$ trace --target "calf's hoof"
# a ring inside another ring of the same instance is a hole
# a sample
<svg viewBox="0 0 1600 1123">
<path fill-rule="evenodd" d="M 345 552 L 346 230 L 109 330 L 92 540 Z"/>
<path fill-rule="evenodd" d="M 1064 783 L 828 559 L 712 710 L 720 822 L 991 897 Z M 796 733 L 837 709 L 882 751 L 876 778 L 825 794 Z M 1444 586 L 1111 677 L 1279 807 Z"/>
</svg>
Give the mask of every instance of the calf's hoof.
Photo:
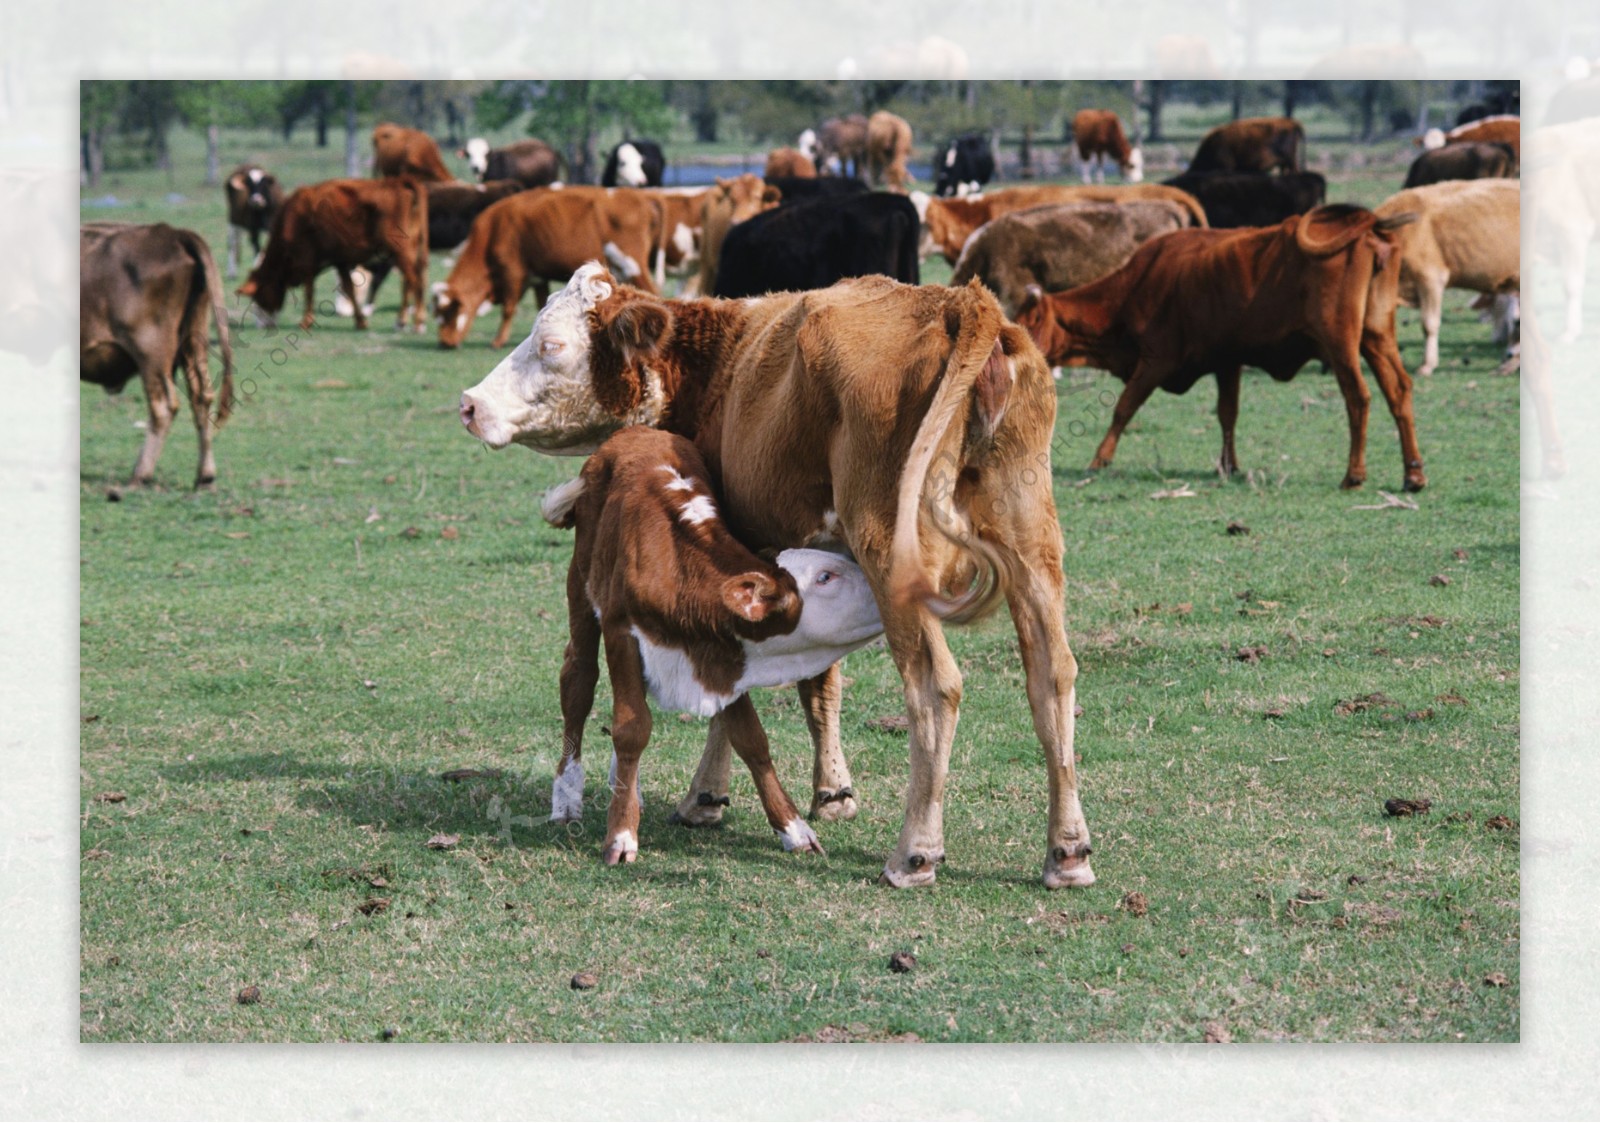
<svg viewBox="0 0 1600 1123">
<path fill-rule="evenodd" d="M 1097 455 L 1090 462 L 1087 470 L 1092 471 L 1098 471 L 1107 467 L 1112 462 L 1108 459 Z"/>
<path fill-rule="evenodd" d="M 786 852 L 807 852 L 823 855 L 825 852 L 817 836 L 810 826 L 803 820 L 795 818 L 782 830 L 777 832 Z"/>
<path fill-rule="evenodd" d="M 908 888 L 935 884 L 936 879 L 936 866 L 945 859 L 943 853 L 933 856 L 914 853 L 904 856 L 896 854 L 886 864 L 880 878 L 880 883 L 896 888 Z"/>
<path fill-rule="evenodd" d="M 815 792 L 809 815 L 812 819 L 827 822 L 837 822 L 851 820 L 857 816 L 859 809 L 853 790 L 850 786 L 845 786 L 835 791 L 820 789 Z"/>
<path fill-rule="evenodd" d="M 603 853 L 604 863 L 609 866 L 632 863 L 638 859 L 637 845 L 629 839 L 619 838 L 606 847 Z"/>
<path fill-rule="evenodd" d="M 669 817 L 669 822 L 689 827 L 697 827 L 717 825 L 721 822 L 724 810 L 730 803 L 729 797 L 725 794 L 719 796 L 707 791 L 702 791 L 685 797 Z"/>
<path fill-rule="evenodd" d="M 1048 889 L 1083 888 L 1093 884 L 1096 879 L 1089 862 L 1092 847 L 1085 843 L 1076 847 L 1056 846 L 1046 856 L 1043 872 L 1043 882 Z"/>
</svg>

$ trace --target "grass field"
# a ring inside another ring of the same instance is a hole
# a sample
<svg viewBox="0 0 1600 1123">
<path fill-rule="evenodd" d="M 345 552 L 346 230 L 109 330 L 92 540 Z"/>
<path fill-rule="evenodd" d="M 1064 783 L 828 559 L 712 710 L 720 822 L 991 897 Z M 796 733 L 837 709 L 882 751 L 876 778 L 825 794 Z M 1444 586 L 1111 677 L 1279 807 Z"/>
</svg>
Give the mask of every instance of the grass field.
<svg viewBox="0 0 1600 1123">
<path fill-rule="evenodd" d="M 1489 330 L 1450 295 L 1440 371 L 1417 387 L 1418 430 L 1430 482 L 1416 509 L 1358 510 L 1401 484 L 1396 432 L 1381 404 L 1372 413 L 1367 488 L 1341 493 L 1346 431 L 1335 382 L 1312 367 L 1287 386 L 1246 374 L 1238 447 L 1249 479 L 1217 480 L 1213 385 L 1151 399 L 1122 440 L 1116 464 L 1091 482 L 1083 470 L 1109 418 L 1109 375 L 1063 379 L 1054 466 L 1066 554 L 1068 632 L 1081 665 L 1080 775 L 1100 881 L 1090 889 L 1050 895 L 1038 884 L 1046 795 L 1013 636 L 1004 618 L 950 635 L 967 684 L 946 802 L 947 862 L 934 889 L 896 893 L 875 884 L 898 830 L 907 769 L 905 737 L 867 724 L 902 710 L 897 674 L 881 647 L 848 659 L 843 731 L 863 810 L 853 822 L 820 826 L 826 859 L 784 854 L 739 771 L 723 826 L 695 832 L 666 823 L 699 757 L 705 723 L 664 719 L 643 762 L 642 860 L 627 869 L 600 865 L 601 814 L 575 829 L 544 824 L 561 732 L 556 681 L 565 633 L 563 582 L 571 539 L 538 520 L 538 495 L 579 466 L 517 450 L 491 455 L 461 432 L 455 398 L 499 360 L 482 325 L 459 353 L 388 329 L 400 287 L 391 279 L 368 334 L 332 321 L 306 337 L 238 329 L 239 369 L 253 391 L 217 440 L 218 489 L 193 494 L 194 431 L 181 415 L 152 488 L 105 501 L 131 470 L 145 413 L 141 395 L 81 391 L 81 1037 L 86 1041 L 840 1040 L 1187 1040 L 1510 1041 L 1519 1037 L 1519 409 L 1517 380 L 1497 377 Z M 85 217 L 179 222 L 224 247 L 220 192 L 152 173 L 120 173 L 110 189 L 135 206 L 85 209 Z M 806 802 L 810 748 L 793 691 L 758 698 L 786 787 Z M 1399 145 L 1380 169 L 1333 179 L 1329 198 L 1376 203 L 1399 186 Z M 1432 799 L 1427 816 L 1388 818 L 1389 797 Z M 1409 364 L 1420 360 L 1421 327 L 1405 313 L 1401 341 Z M 590 796 L 596 797 L 605 751 L 591 733 Z M 915 953 L 911 973 L 887 970 L 894 951 Z M 1151 499 L 1184 480 L 1195 498 Z M 426 848 L 435 833 L 459 835 L 453 850 Z M 593 990 L 570 989 L 579 970 L 599 977 Z M 311 167 L 305 148 L 274 165 Z M 593 731 L 610 706 L 603 681 Z"/>
</svg>

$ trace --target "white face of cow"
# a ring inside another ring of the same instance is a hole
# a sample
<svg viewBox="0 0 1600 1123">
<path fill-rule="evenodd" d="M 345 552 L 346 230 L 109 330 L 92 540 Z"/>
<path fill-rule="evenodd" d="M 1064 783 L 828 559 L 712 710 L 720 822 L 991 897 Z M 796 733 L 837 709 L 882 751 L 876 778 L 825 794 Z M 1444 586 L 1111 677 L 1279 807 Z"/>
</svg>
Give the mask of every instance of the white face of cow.
<svg viewBox="0 0 1600 1123">
<path fill-rule="evenodd" d="M 463 150 L 471 170 L 475 174 L 482 178 L 487 169 L 487 157 L 490 147 L 486 139 L 479 137 L 469 139 Z"/>
<path fill-rule="evenodd" d="M 665 401 L 659 378 L 650 374 L 640 406 L 621 419 L 607 412 L 594 398 L 589 367 L 590 341 L 588 312 L 613 293 L 602 264 L 591 261 L 578 269 L 564 289 L 552 296 L 540 312 L 528 337 L 476 386 L 463 393 L 459 409 L 464 426 L 474 436 L 497 450 L 515 442 L 552 455 L 589 455 L 614 431 L 629 424 L 657 425 L 664 411 Z"/>
<path fill-rule="evenodd" d="M 643 187 L 647 185 L 647 179 L 643 164 L 643 156 L 637 148 L 630 143 L 623 143 L 617 150 L 617 179 L 619 184 L 634 187 Z"/>
<path fill-rule="evenodd" d="M 1430 128 L 1425 132 L 1423 140 L 1423 148 L 1430 150 L 1441 148 L 1445 143 L 1445 133 L 1439 128 Z"/>
<path fill-rule="evenodd" d="M 881 635 L 883 627 L 872 591 L 858 564 L 839 554 L 813 549 L 790 549 L 779 553 L 776 563 L 794 577 L 803 603 L 799 621 L 794 631 L 757 642 L 745 641 L 746 668 L 737 688 L 741 691 L 754 686 L 775 686 L 816 676 L 842 656 Z"/>
<path fill-rule="evenodd" d="M 1143 168 L 1144 161 L 1141 149 L 1135 148 L 1131 150 L 1128 162 L 1124 171 L 1124 178 L 1131 183 L 1137 183 L 1142 181 L 1144 177 Z"/>
<path fill-rule="evenodd" d="M 814 161 L 817 155 L 817 137 L 814 129 L 807 128 L 799 136 L 796 146 L 797 150 L 806 157 Z"/>
</svg>

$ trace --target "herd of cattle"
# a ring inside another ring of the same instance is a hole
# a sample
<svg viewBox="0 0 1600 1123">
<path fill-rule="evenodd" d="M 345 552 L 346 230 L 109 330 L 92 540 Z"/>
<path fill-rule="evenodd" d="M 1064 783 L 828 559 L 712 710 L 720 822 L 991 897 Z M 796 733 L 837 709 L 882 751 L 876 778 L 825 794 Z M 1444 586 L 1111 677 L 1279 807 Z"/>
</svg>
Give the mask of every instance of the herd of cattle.
<svg viewBox="0 0 1600 1123">
<path fill-rule="evenodd" d="M 536 139 L 496 149 L 477 139 L 459 151 L 480 182 L 457 182 L 428 135 L 389 124 L 374 130 L 375 177 L 314 183 L 287 193 L 267 169 L 245 164 L 226 180 L 232 276 L 246 234 L 258 259 L 240 290 L 269 319 L 303 286 L 304 327 L 315 324 L 314 278 L 331 266 L 359 329 L 386 271 L 401 271 L 400 328 L 435 322 L 441 347 L 460 347 L 478 314 L 500 307 L 494 348 L 508 345 L 520 299 L 532 287 L 541 310 L 531 334 L 461 400 L 462 424 L 485 444 L 591 457 L 579 478 L 546 499 L 546 518 L 579 531 L 568 588 L 571 636 L 560 682 L 566 744 L 554 791 L 554 818 L 582 813 L 581 743 L 603 641 L 613 688 L 613 788 L 604 853 L 610 863 L 637 855 L 637 763 L 651 730 L 647 699 L 713 716 L 703 761 L 676 817 L 693 824 L 720 817 L 733 750 L 750 766 L 770 821 L 788 849 L 821 849 L 774 775 L 748 687 L 798 680 L 815 752 L 812 817 L 851 817 L 856 801 L 839 739 L 840 656 L 882 632 L 905 681 L 913 767 L 902 834 L 883 876 L 895 886 L 930 882 L 943 855 L 941 800 L 961 686 L 941 629 L 1007 604 L 1018 629 L 1034 723 L 1047 759 L 1050 802 L 1044 881 L 1054 888 L 1093 881 L 1073 759 L 1075 666 L 1062 623 L 1061 541 L 1048 468 L 1054 420 L 1053 366 L 1107 369 L 1125 385 L 1090 468 L 1109 465 L 1124 428 L 1155 388 L 1183 394 L 1207 373 L 1217 378 L 1222 471 L 1239 470 L 1233 439 L 1244 364 L 1284 381 L 1318 358 L 1333 372 L 1347 408 L 1350 449 L 1342 486 L 1363 483 L 1369 392 L 1359 364 L 1370 366 L 1398 428 L 1405 488 L 1425 486 L 1409 378 L 1394 333 L 1398 304 L 1422 310 L 1426 374 L 1435 368 L 1444 289 L 1482 293 L 1508 345 L 1518 331 L 1520 147 L 1516 118 L 1493 117 L 1427 138 L 1400 191 L 1376 210 L 1326 200 L 1325 178 L 1305 169 L 1305 131 L 1291 118 L 1237 120 L 1208 132 L 1183 175 L 1145 184 L 1142 157 L 1112 112 L 1085 109 L 1073 124 L 1083 183 L 983 189 L 995 173 L 986 137 L 957 136 L 934 156 L 935 193 L 908 192 L 911 127 L 889 112 L 830 120 L 770 155 L 766 169 L 699 188 L 664 188 L 661 147 L 631 138 L 609 153 L 600 187 L 563 185 L 560 154 Z M 198 235 L 169 227 L 94 223 L 82 231 L 82 377 L 115 390 L 139 375 L 151 414 L 134 481 L 148 482 L 178 405 L 175 371 L 182 368 L 202 445 L 197 485 L 215 479 L 210 436 L 233 406 L 231 349 L 218 269 Z M 954 267 L 950 286 L 920 286 L 920 262 L 938 252 Z M 219 392 L 210 387 L 206 339 L 216 319 L 224 372 Z M 447 280 L 426 289 L 429 251 L 455 254 Z M 664 298 L 668 273 L 680 279 L 678 297 Z"/>
</svg>

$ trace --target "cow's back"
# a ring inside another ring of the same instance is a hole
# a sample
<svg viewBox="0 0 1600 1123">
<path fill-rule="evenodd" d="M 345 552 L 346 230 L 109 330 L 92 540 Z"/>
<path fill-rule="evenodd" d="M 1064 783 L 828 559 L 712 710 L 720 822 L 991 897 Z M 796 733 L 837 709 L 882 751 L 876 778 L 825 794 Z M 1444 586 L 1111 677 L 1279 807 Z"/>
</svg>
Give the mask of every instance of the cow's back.
<svg viewBox="0 0 1600 1123">
<path fill-rule="evenodd" d="M 808 200 L 764 212 L 730 229 L 723 243 L 716 279 L 716 295 L 731 297 L 753 296 L 768 292 L 822 288 L 845 278 L 882 273 L 911 284 L 918 280 L 917 245 L 920 225 L 914 205 L 903 196 L 887 193 L 868 194 Z"/>
<path fill-rule="evenodd" d="M 1382 217 L 1414 212 L 1417 220 L 1395 231 L 1403 258 L 1414 244 L 1424 239 L 1437 248 L 1442 263 L 1449 273 L 1451 286 L 1491 292 L 1516 287 L 1520 281 L 1520 183 L 1510 179 L 1448 181 L 1398 192 L 1375 210 Z M 1404 294 L 1409 301 L 1415 296 L 1403 260 L 1402 271 Z"/>
</svg>

